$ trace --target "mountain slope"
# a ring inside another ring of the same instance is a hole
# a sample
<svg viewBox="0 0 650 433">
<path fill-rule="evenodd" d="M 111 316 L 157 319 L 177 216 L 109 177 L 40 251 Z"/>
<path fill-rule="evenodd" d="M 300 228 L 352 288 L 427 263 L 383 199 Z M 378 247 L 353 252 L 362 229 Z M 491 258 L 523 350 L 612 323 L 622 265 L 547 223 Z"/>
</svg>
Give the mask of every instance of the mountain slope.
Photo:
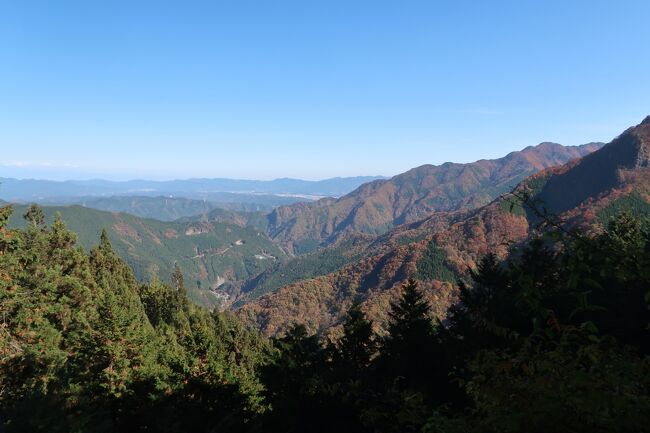
<svg viewBox="0 0 650 433">
<path fill-rule="evenodd" d="M 102 228 L 106 228 L 115 250 L 132 268 L 140 282 L 155 276 L 168 281 L 176 263 L 181 267 L 191 297 L 199 303 L 211 306 L 219 303 L 224 295 L 223 291 L 216 291 L 217 287 L 246 279 L 263 271 L 274 263 L 285 259 L 285 253 L 266 236 L 254 228 L 213 220 L 197 221 L 193 220 L 168 222 L 140 218 L 127 214 L 105 212 L 78 206 L 44 207 L 47 222 L 51 224 L 57 211 L 70 229 L 78 234 L 79 243 L 87 250 L 98 244 Z M 17 206 L 9 224 L 14 227 L 24 226 L 25 222 L 20 216 L 26 212 L 26 206 Z"/>
<path fill-rule="evenodd" d="M 204 200 L 197 200 L 178 197 L 164 197 L 160 196 L 156 197 L 144 196 L 111 196 L 109 197 L 91 197 L 74 200 L 74 204 L 78 204 L 82 206 L 105 211 L 126 213 L 143 218 L 150 218 L 165 221 L 172 221 L 180 218 L 200 215 L 208 213 L 223 206 L 224 205 Z"/>
<path fill-rule="evenodd" d="M 405 279 L 416 278 L 429 294 L 438 317 L 442 318 L 447 306 L 455 299 L 454 281 L 476 266 L 479 259 L 489 252 L 494 252 L 501 258 L 505 258 L 513 246 L 527 239 L 537 228 L 539 217 L 526 209 L 520 201 L 522 191 L 528 193 L 530 201 L 557 213 L 566 226 L 595 231 L 614 214 L 622 210 L 631 211 L 639 215 L 650 215 L 650 168 L 648 162 L 650 143 L 650 116 L 641 124 L 629 129 L 603 148 L 576 161 L 538 173 L 521 182 L 513 193 L 506 193 L 491 203 L 475 210 L 437 213 L 418 222 L 398 227 L 377 239 L 370 255 L 333 273 L 293 283 L 251 302 L 236 310 L 239 317 L 270 335 L 284 332 L 293 322 L 305 323 L 311 331 L 335 332 L 346 310 L 355 298 L 362 300 L 365 311 L 381 326 L 386 320 L 387 305 Z"/>
<path fill-rule="evenodd" d="M 289 249 L 299 253 L 311 250 L 319 245 L 331 243 L 343 234 L 352 232 L 372 234 L 382 234 L 397 225 L 419 220 L 434 212 L 470 209 L 486 204 L 501 194 L 509 190 L 526 177 L 537 171 L 581 157 L 599 148 L 601 144 L 593 143 L 580 146 L 566 147 L 552 143 L 543 143 L 495 160 L 482 160 L 468 164 L 446 163 L 440 166 L 424 165 L 387 180 L 379 180 L 365 184 L 340 199 L 327 198 L 311 203 L 299 203 L 294 205 L 277 207 L 269 216 L 269 235 L 286 245 Z"/>
<path fill-rule="evenodd" d="M 549 177 L 540 191 L 536 196 L 550 212 L 558 214 L 573 208 L 579 205 L 589 198 L 597 197 L 604 192 L 621 186 L 626 183 L 626 176 L 641 175 L 649 165 L 650 157 L 650 115 L 642 123 L 625 131 L 618 137 L 600 150 L 558 170 L 549 172 Z"/>
</svg>

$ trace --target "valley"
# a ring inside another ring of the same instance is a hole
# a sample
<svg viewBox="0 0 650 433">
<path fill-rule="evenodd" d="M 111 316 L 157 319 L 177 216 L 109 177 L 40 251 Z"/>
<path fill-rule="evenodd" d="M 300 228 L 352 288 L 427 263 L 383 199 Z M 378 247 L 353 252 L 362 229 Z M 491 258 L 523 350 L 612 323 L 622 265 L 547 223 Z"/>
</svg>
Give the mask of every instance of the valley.
<svg viewBox="0 0 650 433">
<path fill-rule="evenodd" d="M 418 384 L 408 384 L 409 394 L 427 382 L 415 395 L 443 396 L 464 406 L 469 392 L 451 377 L 461 373 L 480 386 L 483 375 L 499 375 L 503 364 L 499 357 L 475 364 L 466 357 L 497 356 L 504 346 L 519 356 L 531 357 L 519 343 L 542 350 L 544 338 L 573 338 L 588 331 L 587 342 L 577 341 L 577 350 L 618 351 L 599 337 L 600 328 L 640 351 L 647 350 L 647 265 L 650 201 L 650 116 L 608 143 L 569 147 L 544 143 L 493 161 L 420 167 L 390 179 L 371 181 L 341 197 L 277 206 L 265 211 L 240 204 L 229 207 L 195 199 L 137 196 L 94 198 L 82 205 L 44 206 L 5 203 L 0 212 L 0 287 L 6 287 L 0 300 L 19 332 L 0 336 L 0 347 L 9 359 L 20 359 L 24 347 L 41 350 L 44 335 L 54 334 L 70 348 L 58 353 L 56 341 L 45 346 L 63 362 L 58 370 L 88 375 L 73 347 L 98 348 L 102 372 L 91 377 L 101 386 L 116 383 L 115 368 L 128 386 L 142 387 L 140 375 L 156 383 L 169 383 L 160 392 L 151 384 L 147 396 L 156 395 L 157 404 L 139 392 L 132 398 L 144 398 L 139 407 L 119 406 L 117 425 L 151 425 L 140 417 L 144 411 L 160 416 L 160 404 L 174 400 L 164 412 L 185 425 L 198 424 L 185 410 L 215 414 L 205 425 L 223 422 L 222 414 L 248 407 L 257 426 L 274 426 L 279 416 L 287 420 L 284 403 L 298 396 L 300 403 L 318 397 L 312 413 L 331 412 L 320 401 L 332 395 L 338 405 L 353 405 L 372 424 L 388 424 L 375 410 L 394 401 L 391 392 L 402 392 L 391 376 L 418 377 Z M 621 358 L 619 370 L 634 368 L 628 376 L 596 378 L 597 383 L 637 383 L 643 363 L 631 350 Z M 582 372 L 570 362 L 577 356 L 571 348 L 561 348 L 561 367 L 570 381 L 580 380 Z M 247 400 L 231 408 L 211 405 L 208 397 L 216 389 Z M 483 414 L 444 414 L 443 422 L 485 421 Z M 371 402 L 357 392 L 357 383 L 367 390 L 379 385 Z M 417 401 L 398 411 L 427 410 L 431 403 Z M 33 327 L 60 322 L 61 331 Z M 276 402 L 272 410 L 259 408 L 262 401 Z M 313 380 L 336 387 L 309 388 Z M 248 426 L 248 418 L 233 417 L 238 426 Z M 292 381 L 303 384 L 296 390 L 283 388 Z M 116 405 L 128 401 L 121 397 L 107 397 Z M 11 406 L 14 419 L 22 419 L 19 408 Z M 355 356 L 361 356 L 358 366 L 346 364 Z M 522 394 L 541 385 L 526 383 Z M 535 398 L 547 401 L 542 391 L 535 391 Z M 29 339 L 38 328 L 39 341 Z"/>
<path fill-rule="evenodd" d="M 496 160 L 436 166 L 422 166 L 390 179 L 373 180 L 340 197 L 276 207 L 266 211 L 240 203 L 228 207 L 218 203 L 179 197 L 123 196 L 89 198 L 83 205 L 44 206 L 49 224 L 58 212 L 70 229 L 78 234 L 79 244 L 88 250 L 98 243 L 101 230 L 105 228 L 117 252 L 132 267 L 139 282 L 159 278 L 168 282 L 177 263 L 185 276 L 191 299 L 205 306 L 233 309 L 242 321 L 271 335 L 286 331 L 293 322 L 305 322 L 311 331 L 326 332 L 336 328 L 353 300 L 360 300 L 379 325 L 386 321 L 381 312 L 407 278 L 416 278 L 434 300 L 441 317 L 456 297 L 454 286 L 490 250 L 503 260 L 513 247 L 533 234 L 538 217 L 519 202 L 522 190 L 546 212 L 569 219 L 574 227 L 589 227 L 623 209 L 644 215 L 649 203 L 645 175 L 648 119 L 607 145 L 595 143 L 570 148 L 546 142 Z M 9 223 L 16 227 L 25 227 L 20 217 L 27 207 L 18 205 Z"/>
<path fill-rule="evenodd" d="M 0 1 L 0 371 L 0 433 L 650 433 L 650 169 L 649 2 L 525 1 L 514 2 L 356 1 L 61 1 Z"/>
<path fill-rule="evenodd" d="M 99 244 L 101 231 L 105 229 L 117 253 L 132 269 L 137 279 L 144 282 L 156 278 L 169 282 L 176 263 L 181 268 L 187 282 L 189 297 L 197 303 L 211 307 L 219 305 L 228 296 L 226 288 L 233 283 L 256 275 L 268 268 L 276 261 L 286 260 L 285 252 L 263 233 L 240 220 L 219 221 L 220 209 L 212 219 L 168 222 L 141 218 L 129 214 L 105 212 L 74 205 L 56 207 L 44 206 L 47 224 L 52 224 L 56 214 L 60 214 L 66 225 L 77 234 L 79 244 L 87 251 Z M 13 227 L 25 227 L 26 223 L 21 217 L 27 210 L 27 206 L 17 206 L 9 224 Z M 261 255 L 264 259 L 256 257 Z"/>
<path fill-rule="evenodd" d="M 48 222 L 58 211 L 71 230 L 79 234 L 79 242 L 86 250 L 97 244 L 101 230 L 105 228 L 118 253 L 132 267 L 139 281 L 147 281 L 154 277 L 168 281 L 176 263 L 185 275 L 191 298 L 198 303 L 212 307 L 237 308 L 238 314 L 252 317 L 250 309 L 257 308 L 259 297 L 278 291 L 278 298 L 291 287 L 309 282 L 331 287 L 347 286 L 345 290 L 382 291 L 398 286 L 405 277 L 413 275 L 418 255 L 442 233 L 450 233 L 450 226 L 468 217 L 471 212 L 507 191 L 531 173 L 573 160 L 600 148 L 603 144 L 595 143 L 573 147 L 543 143 L 492 161 L 485 160 L 469 164 L 445 164 L 441 166 L 423 166 L 389 179 L 374 179 L 341 197 L 277 207 L 264 211 L 260 204 L 232 203 L 227 206 L 220 203 L 181 197 L 129 196 L 88 197 L 79 201 L 84 205 L 45 206 Z M 275 191 L 292 187 L 297 191 L 341 191 L 342 186 L 350 187 L 364 178 L 305 183 L 297 187 L 292 181 L 257 184 L 257 188 Z M 457 247 L 449 242 L 441 243 L 455 275 L 472 265 L 486 248 L 499 246 L 493 241 L 469 257 L 451 251 Z M 377 275 L 392 260 L 413 263 L 400 265 L 398 275 Z M 337 274 L 371 273 L 354 283 L 341 283 Z M 25 206 L 16 208 L 11 224 L 18 226 Z M 98 191 L 108 191 L 125 185 L 105 182 Z M 89 188 L 85 183 L 72 183 L 65 188 Z M 140 182 L 127 184 L 132 188 L 152 185 Z M 497 237 L 495 228 L 488 228 L 488 236 Z M 349 303 L 344 302 L 336 307 L 341 313 Z M 512 233 L 520 223 L 513 223 L 509 229 Z M 58 194 L 62 185 L 53 185 Z M 511 232 L 497 236 L 512 236 Z"/>
<path fill-rule="evenodd" d="M 304 324 L 312 332 L 335 332 L 353 301 L 360 301 L 369 317 L 381 327 L 387 323 L 386 308 L 390 300 L 396 297 L 404 281 L 414 277 L 428 293 L 438 319 L 444 319 L 446 311 L 456 298 L 456 281 L 468 278 L 482 257 L 491 252 L 504 261 L 519 244 L 542 232 L 545 214 L 567 229 L 587 232 L 601 229 L 613 215 L 625 210 L 641 218 L 650 215 L 650 169 L 647 157 L 650 146 L 650 116 L 640 124 L 624 132 L 610 143 L 591 153 L 562 165 L 547 168 L 529 177 L 485 206 L 452 212 L 437 212 L 415 223 L 402 225 L 364 245 L 357 258 L 339 270 L 288 284 L 278 290 L 266 294 L 240 307 L 236 312 L 241 319 L 269 335 L 281 334 L 296 323 Z"/>
</svg>

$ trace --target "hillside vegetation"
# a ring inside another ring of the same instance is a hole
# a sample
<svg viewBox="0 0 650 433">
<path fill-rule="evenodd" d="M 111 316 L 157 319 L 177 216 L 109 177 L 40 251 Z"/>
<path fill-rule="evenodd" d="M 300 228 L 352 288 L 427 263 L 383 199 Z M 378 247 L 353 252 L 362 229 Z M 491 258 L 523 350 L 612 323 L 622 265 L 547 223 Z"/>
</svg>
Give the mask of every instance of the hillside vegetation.
<svg viewBox="0 0 650 433">
<path fill-rule="evenodd" d="M 488 205 L 469 211 L 436 213 L 414 224 L 399 226 L 378 239 L 365 252 L 359 252 L 361 258 L 336 271 L 309 279 L 290 283 L 274 292 L 253 300 L 236 311 L 243 320 L 271 335 L 284 332 L 295 323 L 303 324 L 311 332 L 335 332 L 344 317 L 346 308 L 357 298 L 371 318 L 380 325 L 386 323 L 385 307 L 404 281 L 410 278 L 416 279 L 433 304 L 434 313 L 442 320 L 447 308 L 457 295 L 452 285 L 458 277 L 465 280 L 489 251 L 501 260 L 505 259 L 513 248 L 540 232 L 559 227 L 587 232 L 597 231 L 622 210 L 643 217 L 650 208 L 650 169 L 646 160 L 650 143 L 650 120 L 646 120 L 639 125 L 628 130 L 601 149 L 563 166 L 543 170 L 520 183 L 511 193 L 506 193 Z M 571 209 L 564 206 L 569 202 L 558 199 L 546 202 L 550 190 L 562 197 L 570 197 Z M 590 183 L 596 175 L 609 180 L 603 184 Z"/>
<path fill-rule="evenodd" d="M 215 202 L 211 201 L 190 199 L 178 197 L 118 196 L 98 198 L 94 197 L 80 199 L 73 199 L 74 203 L 90 208 L 112 212 L 127 213 L 140 217 L 167 221 L 171 221 L 186 217 L 200 216 L 215 211 L 234 216 L 236 212 L 270 212 L 274 206 L 260 203 Z"/>
<path fill-rule="evenodd" d="M 87 250 L 97 245 L 99 235 L 104 228 L 117 253 L 133 270 L 138 281 L 147 281 L 154 277 L 168 281 L 177 263 L 185 276 L 190 297 L 199 304 L 214 306 L 223 301 L 226 291 L 216 291 L 221 285 L 225 289 L 229 284 L 258 274 L 277 262 L 285 259 L 285 253 L 261 232 L 251 227 L 243 227 L 234 223 L 220 222 L 214 214 L 211 220 L 195 220 L 168 222 L 140 218 L 127 214 L 109 213 L 78 206 L 44 207 L 46 222 L 51 224 L 58 212 L 69 227 L 78 234 L 79 243 Z M 21 217 L 27 210 L 27 206 L 17 206 L 9 222 L 12 227 L 26 227 Z"/>
<path fill-rule="evenodd" d="M 650 226 L 628 215 L 619 215 L 597 236 L 555 231 L 527 242 L 503 262 L 488 251 L 467 283 L 457 287 L 457 302 L 443 312 L 447 319 L 443 324 L 415 280 L 404 283 L 384 307 L 386 322 L 380 327 L 368 319 L 358 302 L 349 304 L 337 333 L 324 340 L 300 326 L 289 327 L 280 338 L 269 340 L 246 328 L 230 315 L 206 310 L 187 301 L 183 275 L 176 269 L 170 285 L 157 281 L 139 285 L 130 269 L 114 252 L 107 234 L 102 232 L 97 246 L 87 253 L 76 246 L 76 237 L 59 218 L 47 227 L 42 211 L 35 206 L 26 213 L 27 229 L 10 229 L 7 224 L 12 208 L 0 208 L 0 421 L 3 431 L 12 432 L 245 432 L 403 432 L 500 433 L 647 432 L 650 424 L 649 364 L 650 346 Z M 425 242 L 425 248 L 437 257 L 437 246 Z"/>
<path fill-rule="evenodd" d="M 338 199 L 324 199 L 311 203 L 300 203 L 290 206 L 280 206 L 269 215 L 269 235 L 293 251 L 300 253 L 312 250 L 318 246 L 332 243 L 347 233 L 383 234 L 398 225 L 421 220 L 435 212 L 471 209 L 487 204 L 500 195 L 510 190 L 528 176 L 540 170 L 567 162 L 588 154 L 599 148 L 602 144 L 596 143 L 579 146 L 567 147 L 552 143 L 543 143 L 495 160 L 482 160 L 468 164 L 446 163 L 440 166 L 426 165 L 415 168 L 390 179 L 371 182 Z"/>
</svg>

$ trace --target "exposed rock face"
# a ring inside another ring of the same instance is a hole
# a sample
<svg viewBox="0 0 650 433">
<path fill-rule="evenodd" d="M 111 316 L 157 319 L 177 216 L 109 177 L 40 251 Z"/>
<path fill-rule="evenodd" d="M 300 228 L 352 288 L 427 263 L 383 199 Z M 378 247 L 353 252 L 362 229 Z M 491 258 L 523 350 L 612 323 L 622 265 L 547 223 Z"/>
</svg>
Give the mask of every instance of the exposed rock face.
<svg viewBox="0 0 650 433">
<path fill-rule="evenodd" d="M 185 233 L 186 236 L 194 236 L 202 234 L 208 233 L 214 228 L 208 223 L 200 223 L 192 225 L 191 225 L 186 228 Z"/>
</svg>

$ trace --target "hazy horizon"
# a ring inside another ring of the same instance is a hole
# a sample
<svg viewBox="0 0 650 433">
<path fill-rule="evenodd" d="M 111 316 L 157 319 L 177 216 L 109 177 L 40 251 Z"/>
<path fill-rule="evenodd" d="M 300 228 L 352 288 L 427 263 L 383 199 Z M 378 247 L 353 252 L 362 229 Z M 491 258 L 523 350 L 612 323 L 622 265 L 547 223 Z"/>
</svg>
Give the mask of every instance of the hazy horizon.
<svg viewBox="0 0 650 433">
<path fill-rule="evenodd" d="M 24 180 L 60 182 L 73 181 L 79 182 L 90 181 L 103 181 L 121 183 L 142 181 L 149 182 L 193 181 L 196 180 L 219 180 L 219 179 L 236 181 L 269 182 L 285 180 L 303 181 L 310 182 L 316 182 L 340 179 L 367 178 L 388 178 L 393 176 L 375 175 L 341 176 L 334 176 L 330 177 L 309 179 L 305 178 L 285 177 L 280 177 L 264 179 L 246 178 L 224 177 L 217 176 L 211 177 L 181 177 L 159 178 L 144 178 L 130 177 L 126 178 L 94 177 L 77 177 L 63 178 L 58 179 L 54 178 L 36 177 L 25 177 L 6 175 L 4 171 L 0 175 L 0 179 L 5 178 Z"/>
<path fill-rule="evenodd" d="M 121 182 L 146 181 L 158 182 L 181 181 L 198 180 L 205 179 L 209 180 L 222 179 L 242 181 L 250 181 L 271 182 L 285 179 L 302 181 L 315 182 L 337 179 L 364 178 L 391 178 L 412 169 L 425 165 L 433 165 L 426 162 L 389 175 L 383 174 L 366 174 L 336 175 L 328 177 L 294 177 L 290 176 L 270 177 L 236 177 L 214 176 L 153 176 L 147 177 L 127 176 L 120 176 L 108 173 L 104 174 L 78 172 L 61 170 L 61 167 L 52 167 L 48 163 L 39 167 L 27 166 L 23 164 L 0 163 L 1 170 L 0 178 L 11 178 L 21 180 L 48 181 L 58 182 L 73 181 L 98 181 Z M 482 160 L 497 159 L 504 157 L 509 153 L 524 150 L 525 146 L 520 149 L 515 149 L 494 158 L 487 158 L 469 159 L 465 161 L 444 161 L 435 165 L 441 165 L 447 163 L 470 163 Z M 563 146 L 579 146 L 595 142 L 606 143 L 611 140 L 593 140 L 588 142 Z M 544 141 L 534 145 L 530 145 L 525 147 L 535 146 L 552 141 Z M 48 174 L 48 169 L 55 171 Z"/>
<path fill-rule="evenodd" d="M 281 2 L 250 5 L 207 2 L 173 3 L 148 1 L 99 3 L 65 0 L 41 3 L 13 2 L 0 5 L 0 95 L 0 144 L 0 176 L 54 179 L 167 179 L 212 177 L 267 180 L 288 177 L 308 180 L 365 175 L 392 176 L 419 165 L 492 159 L 546 140 L 571 145 L 610 140 L 649 113 L 650 86 L 638 86 L 646 81 L 650 60 L 643 54 L 650 32 L 644 18 L 650 14 L 650 3 L 625 0 L 612 9 L 607 2 L 479 3 L 469 7 L 457 3 L 416 1 L 408 4 L 381 2 Z"/>
</svg>

